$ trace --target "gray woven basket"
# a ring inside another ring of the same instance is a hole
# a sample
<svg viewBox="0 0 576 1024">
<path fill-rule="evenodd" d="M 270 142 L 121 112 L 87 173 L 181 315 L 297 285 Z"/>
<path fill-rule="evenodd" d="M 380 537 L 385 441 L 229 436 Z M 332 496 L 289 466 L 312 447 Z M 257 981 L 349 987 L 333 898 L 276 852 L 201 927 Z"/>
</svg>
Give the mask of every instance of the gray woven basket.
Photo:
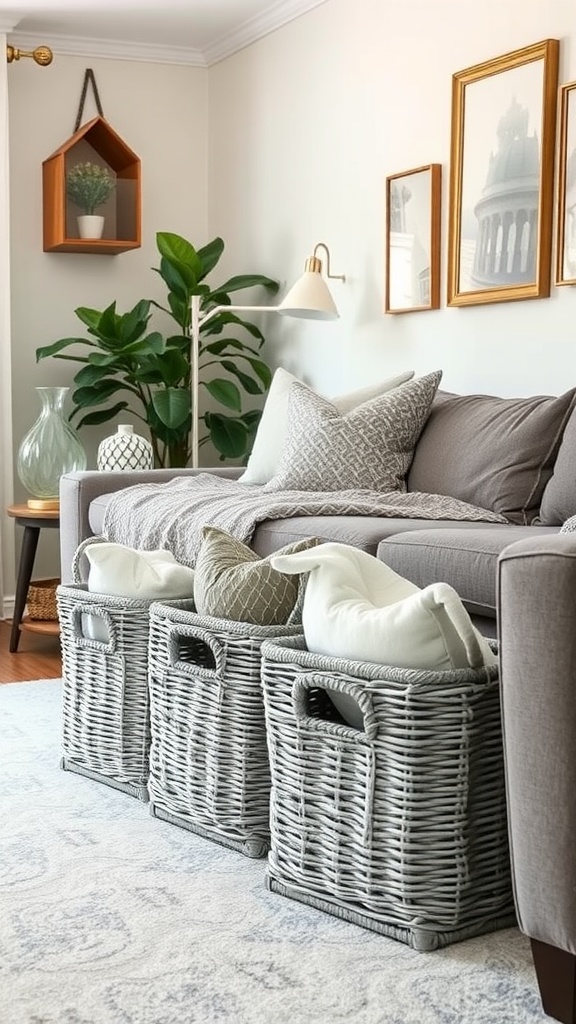
<svg viewBox="0 0 576 1024">
<path fill-rule="evenodd" d="M 497 668 L 435 672 L 411 671 L 317 656 L 306 651 L 303 637 L 266 642 L 262 648 L 262 677 L 272 776 L 270 849 L 266 884 L 270 889 L 426 951 L 515 923 L 510 873 Z M 361 731 L 342 723 L 326 691 L 335 689 L 358 701 L 365 726 Z"/>
<path fill-rule="evenodd" d="M 148 686 L 147 678 L 150 600 L 129 599 L 89 593 L 84 583 L 57 587 L 57 598 L 63 666 L 63 748 L 61 767 L 107 784 L 146 801 L 148 797 L 147 789 L 150 739 Z M 90 638 L 96 624 L 103 639 Z"/>
<path fill-rule="evenodd" d="M 157 603 L 151 607 L 149 680 L 151 707 L 150 810 L 157 816 L 252 857 L 265 856 L 269 845 L 270 774 L 260 676 L 260 647 L 265 638 L 296 635 L 301 627 L 279 626 L 259 626 L 209 617 Z"/>
</svg>

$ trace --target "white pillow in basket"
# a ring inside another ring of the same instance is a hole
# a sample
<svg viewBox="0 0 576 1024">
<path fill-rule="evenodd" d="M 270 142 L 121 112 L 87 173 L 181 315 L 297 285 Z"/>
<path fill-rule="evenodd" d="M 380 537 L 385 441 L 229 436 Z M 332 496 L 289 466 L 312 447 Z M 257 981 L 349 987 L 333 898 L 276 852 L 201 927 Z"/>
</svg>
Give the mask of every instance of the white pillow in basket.
<svg viewBox="0 0 576 1024">
<path fill-rule="evenodd" d="M 279 464 L 286 434 L 289 392 L 292 384 L 296 382 L 305 387 L 309 387 L 283 368 L 278 368 L 275 372 L 266 399 L 257 431 L 252 451 L 245 471 L 238 480 L 247 484 L 265 484 L 274 476 Z M 412 379 L 414 371 L 410 369 L 372 385 L 331 399 L 332 402 L 341 413 L 345 414 L 360 405 Z"/>
<path fill-rule="evenodd" d="M 142 551 L 111 542 L 88 544 L 84 552 L 89 562 L 88 591 L 95 594 L 144 600 L 193 598 L 194 570 L 177 562 L 172 554 L 166 550 Z M 103 615 L 82 614 L 82 632 L 87 638 L 107 643 L 110 639 L 106 621 Z"/>
<path fill-rule="evenodd" d="M 90 565 L 88 581 L 88 591 L 105 595 L 141 599 L 164 599 L 193 598 L 194 570 L 176 561 L 171 552 L 162 549 L 147 551 L 134 549 L 117 543 L 102 542 L 88 545 L 84 551 Z"/>
<path fill-rule="evenodd" d="M 497 661 L 486 640 L 475 628 L 457 593 L 450 585 L 440 582 L 421 589 L 399 575 L 377 558 L 352 546 L 336 543 L 326 543 L 296 554 L 270 556 L 272 566 L 284 573 L 309 573 L 303 604 L 302 621 L 307 647 L 311 652 L 348 660 L 368 661 L 402 668 L 444 670 L 494 665 Z M 362 725 L 362 715 L 356 702 L 345 693 L 330 690 L 330 696 L 346 720 L 359 729 Z"/>
</svg>

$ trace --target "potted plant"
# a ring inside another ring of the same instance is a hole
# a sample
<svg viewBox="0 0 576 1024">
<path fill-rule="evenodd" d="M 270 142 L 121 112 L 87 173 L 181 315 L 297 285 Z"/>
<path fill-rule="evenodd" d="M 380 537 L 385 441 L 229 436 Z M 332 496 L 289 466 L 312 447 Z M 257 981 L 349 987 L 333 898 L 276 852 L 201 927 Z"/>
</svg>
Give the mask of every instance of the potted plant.
<svg viewBox="0 0 576 1024">
<path fill-rule="evenodd" d="M 77 217 L 79 234 L 81 238 L 102 238 L 104 223 L 104 216 L 95 214 L 95 210 L 109 199 L 116 185 L 115 179 L 107 167 L 87 161 L 76 164 L 66 174 L 66 190 L 68 198 L 84 212 Z"/>
<path fill-rule="evenodd" d="M 201 295 L 201 309 L 206 312 L 216 306 L 231 304 L 230 293 L 258 285 L 275 294 L 279 283 L 257 274 L 235 276 L 214 287 L 207 280 L 224 252 L 224 241 L 218 237 L 198 250 L 182 236 L 162 231 L 156 237 L 161 262 L 156 270 L 168 288 L 166 305 L 143 298 L 128 313 L 117 313 L 115 301 L 102 311 L 79 306 L 74 312 L 86 327 L 88 337 L 63 338 L 36 351 L 37 360 L 51 356 L 83 364 L 75 376 L 71 420 L 78 419 L 77 427 L 100 424 L 115 419 L 126 409 L 148 426 L 157 468 L 187 466 L 190 456 L 192 416 L 199 412 L 192 407 L 190 323 L 192 295 Z M 259 355 L 264 338 L 258 326 L 226 310 L 215 315 L 201 327 L 200 360 L 200 382 L 221 410 L 205 412 L 201 418 L 206 432 L 200 439 L 200 447 L 210 440 L 222 459 L 245 459 L 250 452 L 261 413 L 259 409 L 243 409 L 241 390 L 250 396 L 263 395 L 271 383 L 271 371 Z M 173 320 L 177 329 L 167 336 L 148 327 L 155 307 Z M 69 354 L 70 346 L 82 346 L 82 353 Z M 248 342 L 237 337 L 239 332 L 250 337 Z"/>
</svg>

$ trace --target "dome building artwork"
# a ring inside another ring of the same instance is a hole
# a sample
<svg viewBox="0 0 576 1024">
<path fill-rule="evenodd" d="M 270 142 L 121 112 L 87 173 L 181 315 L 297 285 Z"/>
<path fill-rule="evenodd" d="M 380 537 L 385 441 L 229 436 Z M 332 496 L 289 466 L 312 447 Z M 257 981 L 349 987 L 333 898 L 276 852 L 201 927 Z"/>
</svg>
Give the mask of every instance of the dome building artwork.
<svg viewBox="0 0 576 1024">
<path fill-rule="evenodd" d="M 487 177 L 480 198 L 474 208 L 478 226 L 470 283 L 478 287 L 486 287 L 528 283 L 535 279 L 538 244 L 538 216 L 540 181 L 540 143 L 536 133 L 528 134 L 528 110 L 513 99 L 508 110 L 497 125 L 498 150 L 490 155 Z"/>
</svg>

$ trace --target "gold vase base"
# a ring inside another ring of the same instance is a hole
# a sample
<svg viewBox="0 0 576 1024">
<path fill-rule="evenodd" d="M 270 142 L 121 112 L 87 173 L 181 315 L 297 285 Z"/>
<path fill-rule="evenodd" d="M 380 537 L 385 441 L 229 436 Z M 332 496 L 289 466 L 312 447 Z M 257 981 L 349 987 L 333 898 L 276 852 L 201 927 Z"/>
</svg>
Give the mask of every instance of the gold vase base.
<svg viewBox="0 0 576 1024">
<path fill-rule="evenodd" d="M 28 499 L 27 504 L 29 508 L 35 510 L 54 511 L 59 510 L 59 499 Z"/>
</svg>

